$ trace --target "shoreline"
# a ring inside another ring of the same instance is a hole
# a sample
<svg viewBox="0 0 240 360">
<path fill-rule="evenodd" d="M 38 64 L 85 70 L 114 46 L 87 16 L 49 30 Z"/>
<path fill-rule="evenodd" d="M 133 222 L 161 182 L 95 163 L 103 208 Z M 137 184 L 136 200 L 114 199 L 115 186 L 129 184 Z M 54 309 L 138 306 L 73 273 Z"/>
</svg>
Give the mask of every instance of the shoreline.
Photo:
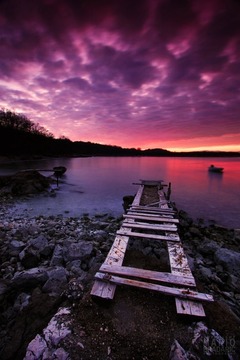
<svg viewBox="0 0 240 360">
<path fill-rule="evenodd" d="M 139 290 L 125 289 L 119 290 L 113 303 L 107 307 L 95 303 L 89 296 L 95 273 L 104 261 L 122 221 L 122 217 L 113 217 L 108 214 L 100 214 L 93 216 L 84 215 L 80 217 L 57 216 L 39 216 L 25 217 L 24 213 L 17 216 L 7 213 L 13 199 L 0 206 L 0 232 L 1 236 L 0 253 L 2 260 L 0 267 L 0 305 L 2 310 L 0 332 L 2 343 L 0 347 L 0 357 L 4 360 L 22 360 L 27 352 L 27 348 L 32 341 L 39 347 L 36 336 L 43 338 L 43 330 L 60 307 L 68 307 L 69 313 L 60 318 L 60 323 L 68 327 L 64 336 L 53 343 L 44 345 L 48 351 L 61 352 L 69 355 L 65 359 L 78 360 L 80 352 L 84 358 L 106 358 L 107 351 L 111 350 L 112 360 L 125 358 L 124 347 L 128 344 L 127 354 L 137 354 L 140 345 L 141 352 L 148 356 L 149 351 L 155 351 L 155 358 L 168 359 L 174 338 L 185 349 L 191 349 L 191 337 L 187 330 L 190 326 L 193 330 L 197 319 L 181 321 L 177 316 L 171 299 L 157 294 L 148 293 L 148 301 L 146 305 L 146 293 Z M 186 212 L 179 210 L 178 215 L 180 220 L 179 232 L 188 261 L 197 283 L 198 290 L 212 294 L 216 301 L 212 304 L 204 305 L 207 317 L 202 323 L 218 332 L 223 339 L 234 339 L 234 352 L 240 353 L 240 229 L 235 230 L 215 225 L 206 226 L 204 222 L 195 223 Z M 127 264 L 142 264 L 153 269 L 157 268 L 168 269 L 168 255 L 164 244 L 147 240 L 141 241 L 132 239 L 129 244 L 129 256 L 126 260 Z M 157 343 L 164 343 L 161 349 L 155 346 L 157 333 Z M 156 326 L 153 319 L 159 317 Z M 142 318 L 146 321 L 145 330 Z M 165 335 L 168 328 L 169 336 Z M 106 343 L 110 349 L 106 350 Z M 156 313 L 160 306 L 161 311 Z M 166 321 L 170 316 L 172 320 Z M 41 356 L 35 358 L 42 360 Z M 26 328 L 22 324 L 28 324 Z M 121 321 L 125 322 L 120 326 Z"/>
</svg>

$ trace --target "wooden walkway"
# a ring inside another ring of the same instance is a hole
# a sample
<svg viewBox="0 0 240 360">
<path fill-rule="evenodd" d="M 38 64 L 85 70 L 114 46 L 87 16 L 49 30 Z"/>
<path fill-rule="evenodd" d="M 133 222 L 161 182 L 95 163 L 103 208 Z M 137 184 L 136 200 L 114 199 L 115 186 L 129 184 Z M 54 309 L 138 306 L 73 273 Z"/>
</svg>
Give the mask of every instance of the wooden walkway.
<svg viewBox="0 0 240 360">
<path fill-rule="evenodd" d="M 117 231 L 115 239 L 111 248 L 104 262 L 95 276 L 95 280 L 90 295 L 107 299 L 113 299 L 117 285 L 128 285 L 143 288 L 160 292 L 166 295 L 174 296 L 175 300 L 177 313 L 182 314 L 204 317 L 205 313 L 203 307 L 202 302 L 210 302 L 214 301 L 212 295 L 197 292 L 196 284 L 188 264 L 187 258 L 184 252 L 178 232 L 177 225 L 179 221 L 176 217 L 175 211 L 171 208 L 164 192 L 162 181 L 146 180 L 142 180 L 137 193 L 131 206 L 124 218 L 121 228 Z M 161 272 L 123 266 L 124 257 L 127 250 L 128 242 L 131 237 L 143 239 L 149 239 L 157 241 L 164 241 L 167 247 L 171 272 Z M 154 186 L 157 190 L 159 200 L 144 206 L 140 205 L 145 186 Z"/>
</svg>

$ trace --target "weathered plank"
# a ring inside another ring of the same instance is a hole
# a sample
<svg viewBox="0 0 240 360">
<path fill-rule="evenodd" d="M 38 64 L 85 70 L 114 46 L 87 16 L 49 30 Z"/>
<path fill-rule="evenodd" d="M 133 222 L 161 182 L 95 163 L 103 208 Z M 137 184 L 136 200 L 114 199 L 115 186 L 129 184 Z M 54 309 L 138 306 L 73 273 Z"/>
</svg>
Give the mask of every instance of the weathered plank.
<svg viewBox="0 0 240 360">
<path fill-rule="evenodd" d="M 146 220 L 150 221 L 163 222 L 175 223 L 179 223 L 179 221 L 178 219 L 162 217 L 152 217 L 140 215 L 128 214 L 130 213 L 122 215 L 125 218 L 129 218 L 141 220 Z"/>
<path fill-rule="evenodd" d="M 131 209 L 139 211 L 143 211 L 146 210 L 144 211 L 148 212 L 165 213 L 174 214 L 177 212 L 171 208 L 166 209 L 162 209 L 158 207 L 139 206 L 135 206 L 131 205 L 130 208 Z"/>
<path fill-rule="evenodd" d="M 159 231 L 165 231 L 176 232 L 177 230 L 177 226 L 174 224 L 163 224 L 157 225 L 159 224 L 153 224 L 141 222 L 133 222 L 131 223 L 124 221 L 123 224 L 124 227 L 127 227 L 143 229 L 147 229 Z"/>
<path fill-rule="evenodd" d="M 121 266 L 123 262 L 128 243 L 129 237 L 117 235 L 109 252 L 103 264 L 110 265 L 116 265 Z M 117 285 L 104 282 L 96 279 L 94 282 L 90 295 L 107 299 L 113 299 Z M 141 197 L 143 192 L 144 187 L 142 184 L 139 188 L 133 202 L 134 205 L 139 205 Z M 126 222 L 133 222 L 133 219 L 126 219 Z"/>
<path fill-rule="evenodd" d="M 208 294 L 202 293 L 197 292 L 189 289 L 184 288 L 182 289 L 169 287 L 157 284 L 150 283 L 141 281 L 114 276 L 98 272 L 95 274 L 95 278 L 98 279 L 108 282 L 109 282 L 121 285 L 126 285 L 157 291 L 165 294 L 166 295 L 176 296 L 182 298 L 187 299 L 191 299 L 197 301 L 213 302 L 214 301 L 212 296 Z"/>
<path fill-rule="evenodd" d="M 136 195 L 135 195 L 134 199 L 132 203 L 133 207 L 134 205 L 138 206 L 140 203 L 140 202 L 144 188 L 144 186 L 142 185 L 140 185 Z"/>
<path fill-rule="evenodd" d="M 123 230 L 122 228 L 116 232 L 119 235 L 123 235 L 131 237 L 138 237 L 157 240 L 171 241 L 175 242 L 179 242 L 180 240 L 179 236 L 176 234 L 170 234 L 166 236 L 166 235 L 151 234 L 143 233 L 133 232 L 129 230 Z"/>
<path fill-rule="evenodd" d="M 129 210 L 128 213 L 130 215 L 134 215 L 145 216 L 151 218 L 156 218 L 154 217 L 160 218 L 158 217 L 166 219 L 171 218 L 169 219 L 173 218 L 173 215 L 168 213 L 154 213 L 144 212 L 140 212 L 137 210 Z"/>
<path fill-rule="evenodd" d="M 104 262 L 104 264 L 113 266 L 116 265 L 122 265 L 129 238 L 127 236 L 123 236 L 117 235 L 111 248 Z M 101 281 L 96 280 L 93 285 L 91 292 L 91 295 L 101 297 L 107 299 L 113 299 L 115 293 L 116 287 L 116 285 L 112 284 L 107 284 Z"/>
<path fill-rule="evenodd" d="M 189 276 L 192 275 L 191 271 L 189 267 L 187 259 L 184 252 L 182 247 L 180 251 L 180 247 L 178 245 L 182 244 L 175 244 L 167 242 L 167 245 L 169 256 L 171 271 L 172 274 L 177 275 L 185 275 Z M 180 298 L 175 298 L 176 309 L 178 314 L 187 315 L 191 315 L 201 317 L 205 317 L 205 312 L 203 306 L 200 302 L 197 302 L 189 300 L 184 300 Z M 165 196 L 163 191 L 158 191 L 159 199 L 159 207 L 162 209 L 167 209 L 168 205 L 165 200 Z"/>
<path fill-rule="evenodd" d="M 166 272 L 162 272 L 143 269 L 124 266 L 116 266 L 104 265 L 104 264 L 100 267 L 99 272 L 103 272 L 111 274 L 134 277 L 151 280 L 168 283 L 177 285 L 181 285 L 190 287 L 194 287 L 196 286 L 195 281 L 193 276 L 184 276 L 174 275 L 170 273 Z"/>
<path fill-rule="evenodd" d="M 138 181 L 141 181 L 141 184 L 148 186 L 158 186 L 161 185 L 159 186 L 163 185 L 162 186 L 165 184 L 162 184 L 163 180 L 145 180 L 141 179 Z"/>
</svg>

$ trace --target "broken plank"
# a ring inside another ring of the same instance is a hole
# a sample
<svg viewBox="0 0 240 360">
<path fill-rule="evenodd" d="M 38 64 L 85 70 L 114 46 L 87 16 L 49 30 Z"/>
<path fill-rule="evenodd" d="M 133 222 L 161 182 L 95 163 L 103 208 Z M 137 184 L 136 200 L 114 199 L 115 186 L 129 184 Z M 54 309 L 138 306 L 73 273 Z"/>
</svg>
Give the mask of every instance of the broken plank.
<svg viewBox="0 0 240 360">
<path fill-rule="evenodd" d="M 192 273 L 189 267 L 187 258 L 182 247 L 181 243 L 172 245 L 174 243 L 167 242 L 167 247 L 169 255 L 170 266 L 172 274 L 177 275 L 192 276 Z M 205 317 L 205 312 L 203 306 L 200 302 L 197 302 L 189 300 L 184 300 L 179 298 L 175 298 L 176 310 L 178 314 L 196 316 L 201 317 Z"/>
<path fill-rule="evenodd" d="M 125 236 L 123 236 L 117 235 L 111 248 L 104 262 L 104 264 L 113 266 L 116 265 L 122 265 L 129 238 Z M 116 288 L 116 284 L 107 284 L 103 281 L 95 280 L 91 291 L 91 295 L 107 299 L 113 299 L 115 292 Z"/>
<path fill-rule="evenodd" d="M 205 312 L 202 304 L 199 302 L 188 300 L 184 300 L 179 298 L 175 298 L 176 309 L 178 314 L 187 315 L 191 315 L 201 317 L 205 317 Z M 177 267 L 174 266 L 174 261 L 170 258 L 170 262 L 171 272 L 176 275 L 181 275 L 179 274 L 187 273 L 187 275 L 191 274 L 191 270 L 187 264 L 187 268 L 183 268 L 182 270 L 178 263 Z M 170 208 L 168 203 L 166 203 L 166 200 L 164 192 L 160 190 L 159 192 L 158 190 L 159 200 L 159 208 L 162 210 L 166 210 Z M 170 253 L 174 251 L 174 247 L 172 246 L 173 242 L 171 244 L 167 242 L 168 251 L 170 256 Z M 186 266 L 186 261 L 185 264 Z"/>
<path fill-rule="evenodd" d="M 131 279 L 123 278 L 117 276 L 113 276 L 106 274 L 105 274 L 98 272 L 95 276 L 96 279 L 101 279 L 101 280 L 113 283 L 120 285 L 127 285 L 146 289 L 160 292 L 166 294 L 164 295 L 168 295 L 180 297 L 186 299 L 191 299 L 197 301 L 213 302 L 214 301 L 212 296 L 208 294 L 198 292 L 183 288 L 183 289 L 169 287 L 157 284 L 149 283 Z"/>
<path fill-rule="evenodd" d="M 205 317 L 205 312 L 201 303 L 199 302 L 189 300 L 185 300 L 178 298 L 176 298 L 175 301 L 177 313 L 183 315 L 189 315 L 201 317 Z"/>
<path fill-rule="evenodd" d="M 188 261 L 181 243 L 172 245 L 172 244 L 169 243 L 168 245 L 168 249 L 170 265 L 172 270 L 171 272 L 176 274 L 180 272 L 181 273 L 183 273 L 187 275 L 191 275 L 192 274 L 188 264 Z"/>
<path fill-rule="evenodd" d="M 130 206 L 129 211 L 134 212 L 144 213 L 156 215 L 174 215 L 175 213 L 171 211 L 167 212 L 169 211 L 163 211 L 155 210 L 144 208 L 145 209 L 140 209 L 136 207 L 131 207 Z"/>
<path fill-rule="evenodd" d="M 154 271 L 150 270 L 143 269 L 124 266 L 113 266 L 105 265 L 103 264 L 98 271 L 107 273 L 120 275 L 125 276 L 135 277 L 162 282 L 164 282 L 177 285 L 182 285 L 186 286 L 195 287 L 196 285 L 193 276 L 189 277 L 176 275 L 170 274 L 172 273 Z"/>
<path fill-rule="evenodd" d="M 162 184 L 163 180 L 145 180 L 141 179 L 138 181 L 140 181 L 142 185 L 151 186 L 153 186 L 164 185 Z"/>
<path fill-rule="evenodd" d="M 153 221 L 160 222 L 178 223 L 179 223 L 179 220 L 177 219 L 172 218 L 156 217 L 151 217 L 140 215 L 128 214 L 124 214 L 123 217 L 125 218 L 129 218 L 143 220 Z"/>
<path fill-rule="evenodd" d="M 141 198 L 144 188 L 144 186 L 142 185 L 140 185 L 136 195 L 135 195 L 134 199 L 132 203 L 132 205 L 139 205 Z"/>
<path fill-rule="evenodd" d="M 129 210 L 127 214 L 132 215 L 136 215 L 145 216 L 151 218 L 160 217 L 168 219 L 169 218 L 173 218 L 173 214 L 165 213 L 152 213 L 144 212 L 140 212 L 137 210 Z"/>
<path fill-rule="evenodd" d="M 154 224 L 139 222 L 132 222 L 130 223 L 125 220 L 123 222 L 123 226 L 126 227 L 136 228 L 143 229 L 147 229 L 159 231 L 159 230 L 166 231 L 174 232 L 177 231 L 177 227 L 175 224 L 171 224 L 167 225 L 163 224 L 157 225 L 159 224 Z"/>
<path fill-rule="evenodd" d="M 170 207 L 161 209 L 161 208 L 157 206 L 141 205 L 135 205 L 131 204 L 131 207 L 135 209 L 140 209 L 144 210 L 144 209 L 148 211 L 149 210 L 150 212 L 150 210 L 158 212 L 167 212 L 176 213 L 177 211 Z M 159 200 L 157 203 L 158 206 L 159 202 Z"/>
<path fill-rule="evenodd" d="M 111 265 L 115 264 L 116 265 L 122 265 L 125 254 L 127 247 L 129 238 L 125 236 L 121 236 L 117 235 L 105 261 L 104 264 Z M 91 292 L 91 296 L 101 297 L 105 299 L 113 299 L 116 289 L 116 284 L 108 284 L 104 282 L 99 280 L 95 280 Z M 138 189 L 137 193 L 135 196 L 132 204 L 136 206 L 140 204 L 140 200 L 143 192 L 144 187 L 142 184 Z M 117 257 L 116 248 L 117 250 L 120 244 L 120 251 Z M 133 222 L 133 219 L 126 219 L 127 222 Z M 121 244 L 118 243 L 120 239 Z"/>
<path fill-rule="evenodd" d="M 168 241 L 179 242 L 180 240 L 179 236 L 176 234 L 169 234 L 168 236 L 164 235 L 150 234 L 143 233 L 133 232 L 129 230 L 123 230 L 121 229 L 117 231 L 118 236 L 119 235 L 122 235 L 132 237 L 138 237 L 151 239 L 158 240 L 163 240 Z"/>
</svg>

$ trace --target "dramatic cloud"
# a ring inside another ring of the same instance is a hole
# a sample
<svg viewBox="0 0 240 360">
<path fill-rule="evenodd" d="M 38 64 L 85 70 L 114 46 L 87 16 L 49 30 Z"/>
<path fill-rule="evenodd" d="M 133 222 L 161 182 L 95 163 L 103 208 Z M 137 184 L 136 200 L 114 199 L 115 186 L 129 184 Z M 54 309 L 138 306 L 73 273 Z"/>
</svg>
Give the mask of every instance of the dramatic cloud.
<svg viewBox="0 0 240 360">
<path fill-rule="evenodd" d="M 33 121 L 46 128 L 57 137 L 64 135 L 72 140 L 90 141 L 127 147 L 182 149 L 202 148 L 207 149 L 240 150 L 240 3 L 235 0 L 50 0 L 0 0 L 0 106 L 24 114 Z"/>
</svg>

